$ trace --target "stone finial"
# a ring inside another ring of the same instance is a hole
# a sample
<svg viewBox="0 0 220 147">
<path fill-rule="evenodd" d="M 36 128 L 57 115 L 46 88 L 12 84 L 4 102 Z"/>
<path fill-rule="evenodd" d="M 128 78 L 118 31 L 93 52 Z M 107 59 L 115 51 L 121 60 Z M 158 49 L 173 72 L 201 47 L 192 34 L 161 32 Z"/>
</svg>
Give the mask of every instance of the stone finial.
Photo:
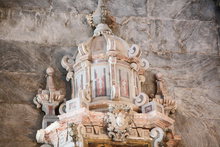
<svg viewBox="0 0 220 147">
<path fill-rule="evenodd" d="M 34 99 L 34 102 L 37 106 L 39 108 L 42 106 L 40 105 L 51 104 L 58 105 L 59 103 L 63 101 L 65 95 L 63 94 L 62 90 L 56 90 L 53 78 L 54 73 L 54 69 L 52 67 L 48 67 L 46 71 L 47 75 L 46 89 L 44 90 L 40 89 L 39 88 L 38 93 Z M 45 112 L 46 114 L 50 112 Z"/>
<path fill-rule="evenodd" d="M 90 26 L 95 27 L 99 24 L 106 24 L 110 27 L 111 27 L 114 21 L 114 20 L 113 16 L 110 16 L 110 13 L 106 6 L 106 0 L 99 0 L 98 2 L 98 6 L 96 10 L 91 15 L 90 13 L 87 17 L 87 20 L 90 25 Z"/>
<path fill-rule="evenodd" d="M 63 94 L 62 90 L 56 90 L 53 77 L 55 72 L 53 68 L 52 67 L 48 67 L 46 71 L 47 76 L 46 89 L 40 89 L 38 90 L 38 94 L 34 97 L 33 101 L 37 106 L 37 108 L 41 108 L 45 113 L 42 124 L 42 128 L 46 128 L 49 124 L 57 120 L 58 119 L 56 115 L 55 114 L 55 110 L 64 99 L 65 95 Z"/>
<path fill-rule="evenodd" d="M 51 67 L 49 67 L 46 69 L 47 77 L 46 89 L 51 90 L 55 90 L 55 87 L 53 79 L 54 73 L 54 69 Z"/>
</svg>

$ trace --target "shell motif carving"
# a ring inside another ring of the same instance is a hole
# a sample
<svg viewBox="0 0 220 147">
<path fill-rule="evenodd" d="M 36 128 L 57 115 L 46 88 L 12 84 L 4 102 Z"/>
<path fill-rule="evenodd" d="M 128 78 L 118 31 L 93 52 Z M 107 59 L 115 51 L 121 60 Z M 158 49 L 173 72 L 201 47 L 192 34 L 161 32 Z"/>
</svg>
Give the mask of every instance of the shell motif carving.
<svg viewBox="0 0 220 147">
<path fill-rule="evenodd" d="M 135 102 L 134 100 L 135 105 L 140 106 L 142 106 L 148 102 L 149 102 L 149 98 L 147 94 L 143 93 L 141 93 L 136 97 L 135 98 Z"/>
<path fill-rule="evenodd" d="M 107 126 L 107 130 L 109 138 L 110 138 L 114 141 L 125 141 L 126 139 L 129 135 L 129 131 L 131 128 L 132 118 L 131 111 L 131 107 L 127 105 L 123 104 L 118 104 L 120 105 L 110 105 L 109 107 L 109 111 L 106 115 L 104 119 L 105 122 Z"/>
<path fill-rule="evenodd" d="M 130 58 L 139 57 L 140 57 L 141 53 L 141 51 L 138 45 L 135 44 L 134 43 L 128 51 L 128 54 Z"/>
</svg>

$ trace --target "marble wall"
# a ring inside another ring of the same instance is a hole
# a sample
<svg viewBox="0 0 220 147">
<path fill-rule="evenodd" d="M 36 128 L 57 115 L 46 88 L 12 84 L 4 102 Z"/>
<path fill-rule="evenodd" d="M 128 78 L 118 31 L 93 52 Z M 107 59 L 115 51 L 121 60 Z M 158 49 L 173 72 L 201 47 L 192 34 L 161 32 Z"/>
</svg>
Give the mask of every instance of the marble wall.
<svg viewBox="0 0 220 147">
<path fill-rule="evenodd" d="M 116 25 L 113 31 L 117 35 L 129 42 L 139 44 L 143 50 L 143 55 L 151 64 L 150 72 L 145 75 L 151 77 L 150 73 L 160 72 L 164 74 L 170 93 L 177 101 L 178 105 L 178 109 L 176 114 L 172 116 L 176 119 L 176 132 L 182 136 L 182 141 L 180 146 L 187 147 L 218 147 L 220 144 L 220 80 L 219 31 L 216 19 L 220 14 L 216 15 L 215 6 L 213 0 L 108 0 L 108 7 L 116 18 Z M 0 113 L 0 146 L 9 147 L 25 147 L 38 146 L 35 140 L 36 131 L 41 127 L 42 112 L 36 109 L 32 101 L 39 87 L 45 88 L 45 69 L 50 65 L 56 68 L 56 83 L 59 88 L 67 87 L 67 91 L 69 91 L 69 84 L 64 81 L 66 73 L 60 64 L 61 57 L 66 54 L 75 54 L 78 44 L 92 35 L 92 30 L 86 22 L 85 15 L 94 11 L 97 5 L 97 0 L 15 0 L 0 0 Z"/>
</svg>

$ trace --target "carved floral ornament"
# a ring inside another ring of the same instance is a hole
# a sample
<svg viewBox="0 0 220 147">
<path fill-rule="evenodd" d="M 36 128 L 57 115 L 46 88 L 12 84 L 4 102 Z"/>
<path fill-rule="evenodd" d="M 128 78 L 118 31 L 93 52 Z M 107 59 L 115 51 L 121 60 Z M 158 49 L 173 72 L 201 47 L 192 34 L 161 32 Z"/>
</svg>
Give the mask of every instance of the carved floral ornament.
<svg viewBox="0 0 220 147">
<path fill-rule="evenodd" d="M 107 129 L 108 135 L 112 140 L 117 141 L 125 141 L 125 140 L 129 135 L 129 131 L 131 128 L 132 120 L 131 107 L 130 107 L 127 105 L 122 104 L 120 105 L 110 105 L 109 107 L 109 111 L 106 115 L 104 119 L 107 126 Z"/>
<path fill-rule="evenodd" d="M 42 123 L 42 128 L 37 133 L 36 138 L 38 142 L 55 146 L 64 147 L 83 146 L 99 146 L 108 142 L 108 146 L 115 144 L 126 146 L 127 145 L 132 145 L 136 146 L 145 145 L 156 147 L 160 145 L 166 145 L 172 147 L 176 146 L 180 140 L 179 136 L 175 135 L 174 129 L 174 120 L 168 116 L 170 113 L 174 113 L 177 107 L 176 103 L 169 94 L 163 77 L 161 73 L 156 74 L 156 79 L 155 83 L 157 87 L 156 93 L 149 97 L 142 89 L 142 84 L 145 80 L 144 72 L 149 69 L 149 62 L 145 59 L 141 57 L 142 52 L 140 47 L 134 44 L 130 45 L 124 40 L 114 35 L 110 28 L 114 23 L 114 19 L 107 9 L 105 2 L 100 0 L 96 11 L 87 17 L 90 25 L 95 28 L 93 36 L 78 46 L 78 52 L 76 56 L 67 55 L 62 58 L 61 63 L 62 67 L 67 71 L 66 76 L 66 80 L 71 86 L 71 98 L 66 97 L 61 90 L 57 89 L 54 83 L 54 78 L 55 71 L 51 66 L 47 70 L 47 85 L 45 90 L 40 89 L 33 101 L 37 106 L 37 108 L 41 108 L 45 113 Z M 59 109 L 59 115 L 55 114 L 55 109 Z"/>
</svg>

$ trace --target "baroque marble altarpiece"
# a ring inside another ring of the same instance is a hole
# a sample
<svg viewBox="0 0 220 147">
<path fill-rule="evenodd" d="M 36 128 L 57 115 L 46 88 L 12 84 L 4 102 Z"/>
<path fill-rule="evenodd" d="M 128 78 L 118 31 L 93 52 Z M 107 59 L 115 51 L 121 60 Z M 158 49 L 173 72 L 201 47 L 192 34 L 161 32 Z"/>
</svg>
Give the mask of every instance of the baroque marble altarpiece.
<svg viewBox="0 0 220 147">
<path fill-rule="evenodd" d="M 145 80 L 144 73 L 149 67 L 149 62 L 145 59 L 141 58 L 141 50 L 137 44 L 130 45 L 125 41 L 112 33 L 111 27 L 114 23 L 114 18 L 109 15 L 109 11 L 106 9 L 104 1 L 100 0 L 96 11 L 92 14 L 87 16 L 88 23 L 95 28 L 93 36 L 78 46 L 78 55 L 74 58 L 68 55 L 62 57 L 61 66 L 67 70 L 66 80 L 71 84 L 71 97 L 68 101 L 61 90 L 56 89 L 53 77 L 55 73 L 54 69 L 50 67 L 46 70 L 47 76 L 47 84 L 45 90 L 39 89 L 38 93 L 33 100 L 37 107 L 42 109 L 45 113 L 42 123 L 42 129 L 38 130 L 36 137 L 38 143 L 45 144 L 41 146 L 68 147 L 122 147 L 126 146 L 139 147 L 143 146 L 152 147 L 166 146 L 171 147 L 177 146 L 181 136 L 175 135 L 174 128 L 174 120 L 168 116 L 175 111 L 177 107 L 175 102 L 169 94 L 164 83 L 163 75 L 159 73 L 156 74 L 156 78 L 157 90 L 152 99 L 147 94 L 142 91 L 142 84 Z M 58 109 L 60 115 L 55 115 L 55 109 Z"/>
</svg>

